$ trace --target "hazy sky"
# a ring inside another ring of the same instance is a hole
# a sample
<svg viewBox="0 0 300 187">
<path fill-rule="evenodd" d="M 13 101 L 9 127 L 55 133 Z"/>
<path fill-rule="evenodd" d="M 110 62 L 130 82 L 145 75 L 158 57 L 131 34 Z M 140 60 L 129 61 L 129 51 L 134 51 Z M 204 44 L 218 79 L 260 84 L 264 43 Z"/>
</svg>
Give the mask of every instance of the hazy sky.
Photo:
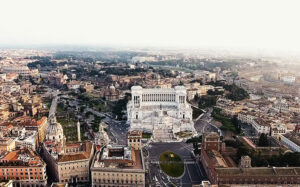
<svg viewBox="0 0 300 187">
<path fill-rule="evenodd" d="M 107 45 L 169 46 L 188 47 L 198 47 L 213 46 L 260 49 L 288 50 L 300 51 L 300 0 L 286 0 L 279 1 L 273 0 L 196 0 L 103 0 L 0 0 L 0 45 L 11 44 L 80 44 Z"/>
</svg>

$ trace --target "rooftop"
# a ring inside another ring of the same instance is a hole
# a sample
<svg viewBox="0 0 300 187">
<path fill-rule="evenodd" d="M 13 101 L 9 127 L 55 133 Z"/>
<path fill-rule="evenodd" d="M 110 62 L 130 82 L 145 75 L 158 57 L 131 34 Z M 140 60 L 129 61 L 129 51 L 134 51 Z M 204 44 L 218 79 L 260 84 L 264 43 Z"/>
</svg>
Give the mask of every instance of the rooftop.
<svg viewBox="0 0 300 187">
<path fill-rule="evenodd" d="M 73 152 L 65 153 L 58 155 L 58 162 L 64 162 L 80 160 L 89 159 L 91 154 L 92 154 L 92 143 L 87 141 L 87 142 L 82 143 L 82 145 L 81 145 L 78 143 L 67 144 L 66 147 L 70 146 L 71 147 L 76 147 L 80 146 L 81 149 L 79 151 Z"/>
<path fill-rule="evenodd" d="M 270 168 L 266 167 L 261 167 L 243 168 L 243 169 L 234 167 L 236 168 L 216 168 L 216 170 L 219 176 L 233 176 L 231 175 L 240 176 L 266 176 L 270 175 L 271 176 L 282 175 L 286 175 L 286 176 L 290 175 L 299 176 L 300 172 L 300 168 L 288 167 L 277 167 L 279 168 L 274 167 Z"/>
<path fill-rule="evenodd" d="M 106 169 L 127 169 L 131 170 L 133 169 L 144 170 L 142 154 L 140 150 L 134 150 L 130 147 L 125 146 L 121 145 L 108 145 L 107 147 L 100 149 L 102 150 L 96 153 L 94 162 L 92 168 L 97 169 L 97 168 Z"/>
<path fill-rule="evenodd" d="M 283 135 L 284 136 L 299 146 L 300 146 L 300 134 L 295 132 L 291 132 Z"/>
<path fill-rule="evenodd" d="M 132 148 L 130 147 L 118 145 L 108 145 L 107 147 L 103 148 L 102 157 L 101 155 L 101 160 L 126 160 L 131 161 L 133 160 L 133 156 L 134 154 L 132 152 Z"/>
<path fill-rule="evenodd" d="M 0 159 L 0 165 L 3 166 L 41 166 L 45 165 L 45 164 L 42 159 L 38 156 L 36 152 L 35 152 L 30 149 L 19 149 L 21 150 L 17 150 L 5 153 Z"/>
<path fill-rule="evenodd" d="M 223 157 L 218 151 L 212 150 L 210 151 L 208 151 L 207 154 L 212 161 L 214 163 L 215 167 L 226 167 L 224 168 L 228 167 L 228 164 L 227 164 L 225 159 Z"/>
</svg>

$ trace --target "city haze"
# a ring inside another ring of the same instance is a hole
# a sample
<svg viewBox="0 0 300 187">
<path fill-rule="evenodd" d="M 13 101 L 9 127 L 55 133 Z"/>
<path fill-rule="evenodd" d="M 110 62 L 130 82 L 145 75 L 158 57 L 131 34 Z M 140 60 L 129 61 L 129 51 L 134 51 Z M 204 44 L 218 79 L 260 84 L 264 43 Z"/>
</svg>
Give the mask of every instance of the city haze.
<svg viewBox="0 0 300 187">
<path fill-rule="evenodd" d="M 0 45 L 5 46 L 48 45 L 93 45 L 110 46 L 163 47 L 197 48 L 202 47 L 245 50 L 282 52 L 295 54 L 300 51 L 300 28 L 298 22 L 300 13 L 297 9 L 299 1 L 239 1 L 235 0 L 221 1 L 156 1 L 142 1 L 138 0 L 126 1 L 95 1 L 91 0 L 85 1 L 41 1 L 35 0 L 19 1 L 13 0 L 11 1 L 1 1 L 0 5 L 2 9 L 0 13 L 1 24 L 0 37 Z"/>
</svg>

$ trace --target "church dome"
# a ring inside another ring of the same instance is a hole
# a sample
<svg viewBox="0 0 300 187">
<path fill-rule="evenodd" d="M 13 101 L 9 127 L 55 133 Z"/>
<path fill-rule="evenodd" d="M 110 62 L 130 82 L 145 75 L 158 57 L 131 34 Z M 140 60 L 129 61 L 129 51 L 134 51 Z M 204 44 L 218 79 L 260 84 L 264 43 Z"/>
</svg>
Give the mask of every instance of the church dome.
<svg viewBox="0 0 300 187">
<path fill-rule="evenodd" d="M 111 89 L 109 90 L 115 90 L 115 88 L 112 84 L 109 88 Z"/>
<path fill-rule="evenodd" d="M 52 123 L 48 126 L 47 131 L 47 139 L 50 140 L 54 140 L 58 142 L 61 142 L 59 141 L 63 140 L 63 129 L 60 123 L 55 122 L 53 123 Z"/>
</svg>

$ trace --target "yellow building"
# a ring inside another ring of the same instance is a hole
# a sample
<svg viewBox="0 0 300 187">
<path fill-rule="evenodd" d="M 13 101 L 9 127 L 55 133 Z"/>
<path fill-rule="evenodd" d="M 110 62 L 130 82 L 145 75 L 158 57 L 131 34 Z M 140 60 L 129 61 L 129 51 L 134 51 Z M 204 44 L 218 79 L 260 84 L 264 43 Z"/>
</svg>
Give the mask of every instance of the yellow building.
<svg viewBox="0 0 300 187">
<path fill-rule="evenodd" d="M 289 106 L 289 111 L 297 113 L 300 113 L 300 107 L 298 106 Z"/>
<path fill-rule="evenodd" d="M 1 138 L 0 139 L 0 152 L 5 151 L 11 151 L 15 149 L 16 145 L 16 139 L 8 137 L 3 137 Z"/>
<path fill-rule="evenodd" d="M 142 138 L 142 133 L 143 132 L 139 131 L 133 130 L 135 131 L 131 131 L 127 133 L 127 145 L 130 147 L 134 148 L 136 150 L 141 150 L 142 146 L 141 140 Z"/>
<path fill-rule="evenodd" d="M 47 117 L 42 117 L 41 119 L 37 121 L 38 129 L 39 139 L 39 143 L 42 143 L 45 138 L 46 134 L 46 130 L 48 126 L 48 124 Z"/>
</svg>

